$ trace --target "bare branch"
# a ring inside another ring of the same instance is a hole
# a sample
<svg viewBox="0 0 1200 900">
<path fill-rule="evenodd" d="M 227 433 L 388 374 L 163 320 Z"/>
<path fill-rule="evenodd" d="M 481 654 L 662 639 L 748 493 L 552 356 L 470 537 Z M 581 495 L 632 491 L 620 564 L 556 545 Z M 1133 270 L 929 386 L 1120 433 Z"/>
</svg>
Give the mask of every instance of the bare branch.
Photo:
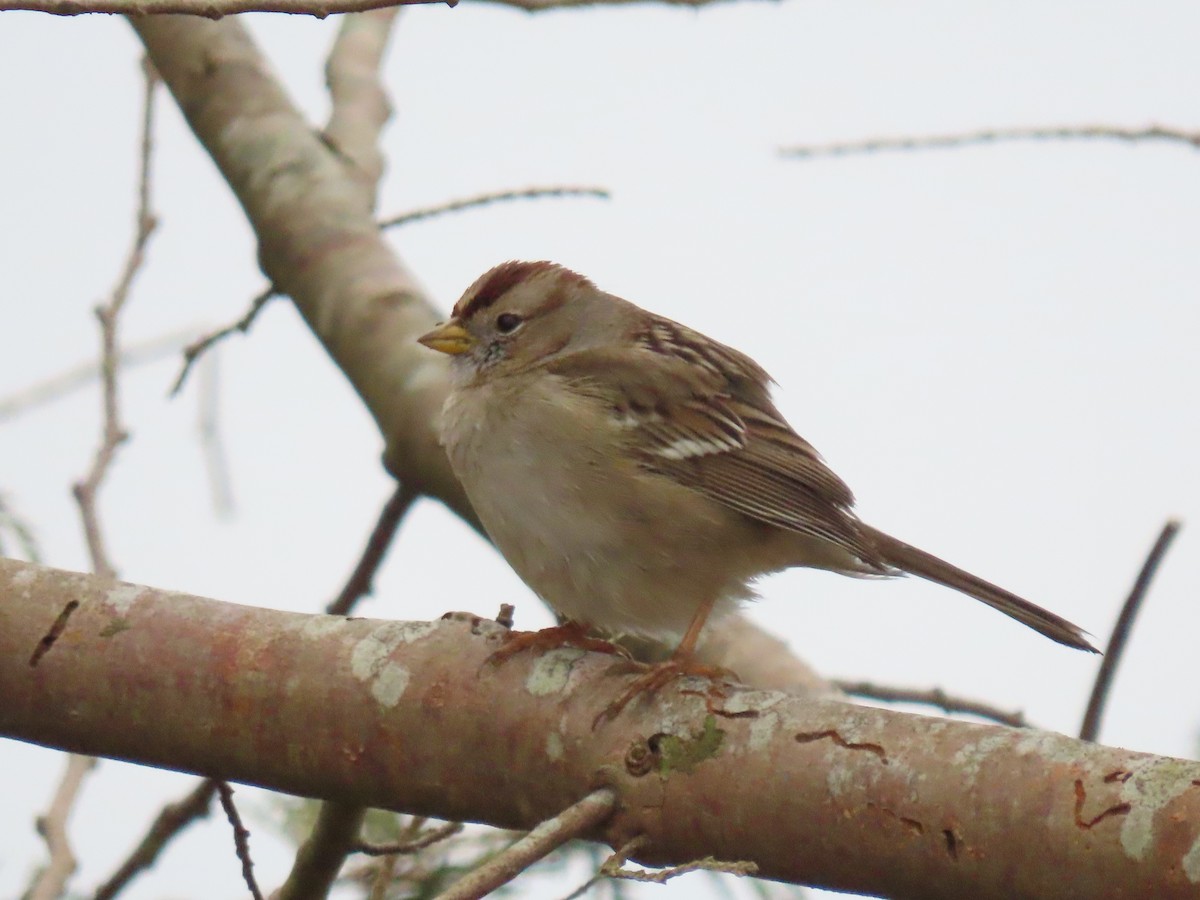
<svg viewBox="0 0 1200 900">
<path fill-rule="evenodd" d="M 143 63 L 144 89 L 135 238 L 117 283 L 107 303 L 95 310 L 101 331 L 101 373 L 103 408 L 102 438 L 89 471 L 83 480 L 74 485 L 73 492 L 80 510 L 93 570 L 98 574 L 115 575 L 115 570 L 108 558 L 96 503 L 96 496 L 119 447 L 128 437 L 120 421 L 118 390 L 120 357 L 117 332 L 119 317 L 128 299 L 132 283 L 144 263 L 146 249 L 157 223 L 151 207 L 151 168 L 153 153 L 154 106 L 153 99 L 159 78 L 152 64 L 147 58 Z"/>
<path fill-rule="evenodd" d="M 280 294 L 274 285 L 269 285 L 252 299 L 249 310 L 240 318 L 233 323 L 208 334 L 187 345 L 184 349 L 184 363 L 169 393 L 172 397 L 178 394 L 192 368 L 200 356 L 215 344 L 236 332 L 246 333 L 254 322 L 261 311 L 270 300 Z"/>
<path fill-rule="evenodd" d="M 939 688 L 925 689 L 900 688 L 861 681 L 837 680 L 833 683 L 846 694 L 884 702 L 902 702 L 936 707 L 949 714 L 957 713 L 968 714 L 1013 727 L 1027 727 L 1028 723 L 1021 711 L 1009 712 L 981 702 L 948 694 Z"/>
<path fill-rule="evenodd" d="M 407 841 L 384 844 L 373 844 L 360 841 L 352 847 L 353 852 L 361 853 L 368 856 L 409 855 L 418 852 L 461 832 L 464 826 L 459 822 L 449 822 L 429 830 L 415 838 Z"/>
<path fill-rule="evenodd" d="M 611 815 L 616 805 L 616 793 L 610 788 L 600 788 L 541 824 L 438 896 L 437 900 L 477 900 L 511 881 L 532 865 L 568 841 L 590 832 Z"/>
<path fill-rule="evenodd" d="M 1186 144 L 1194 149 L 1200 148 L 1200 133 L 1161 126 L 1134 128 L 1104 125 L 1037 128 L 1033 127 L 982 130 L 955 135 L 869 139 L 862 141 L 832 143 L 823 145 L 799 145 L 781 149 L 780 155 L 790 158 L 805 158 L 837 156 L 887 151 L 937 149 L 1004 142 L 1036 140 L 1118 140 L 1126 142 L 1163 141 Z"/>
<path fill-rule="evenodd" d="M 325 3 L 318 0 L 0 0 L 0 12 L 20 10 L 40 12 L 63 16 L 72 16 L 86 14 L 107 14 L 137 17 L 165 14 L 175 14 L 202 17 L 216 20 L 226 16 L 249 12 L 265 12 L 313 16 L 319 18 L 341 13 L 356 13 L 393 6 L 438 3 L 443 0 L 331 0 Z M 458 0 L 444 0 L 452 8 Z"/>
<path fill-rule="evenodd" d="M 111 900 L 138 874 L 150 868 L 166 845 L 193 822 L 208 815 L 211 801 L 217 790 L 217 781 L 205 778 L 184 798 L 163 808 L 140 843 L 112 876 L 97 889 L 92 900 Z"/>
<path fill-rule="evenodd" d="M 234 803 L 232 787 L 226 782 L 218 780 L 215 785 L 222 807 L 232 828 L 237 856 L 242 864 L 243 878 L 254 900 L 264 900 L 253 874 L 253 863 L 249 850 L 248 841 L 250 833 L 244 826 Z"/>
<path fill-rule="evenodd" d="M 435 206 L 421 208 L 380 221 L 379 226 L 384 229 L 410 224 L 417 221 L 463 210 L 513 200 L 552 197 L 593 197 L 601 199 L 611 199 L 610 191 L 599 187 L 553 186 L 495 192 L 450 202 Z"/>
<path fill-rule="evenodd" d="M 1080 730 L 1081 740 L 1093 741 L 1097 739 L 1109 692 L 1138 612 L 1161 562 L 1182 525 L 1180 521 L 1172 519 L 1166 522 L 1142 567 L 1129 594 L 1122 607 L 1102 659 Z"/>
</svg>

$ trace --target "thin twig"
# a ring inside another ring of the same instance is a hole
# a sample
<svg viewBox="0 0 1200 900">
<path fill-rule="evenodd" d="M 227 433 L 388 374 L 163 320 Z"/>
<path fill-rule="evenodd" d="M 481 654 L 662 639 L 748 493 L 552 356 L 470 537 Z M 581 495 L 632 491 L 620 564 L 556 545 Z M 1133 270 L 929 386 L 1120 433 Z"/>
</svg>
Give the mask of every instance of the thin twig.
<svg viewBox="0 0 1200 900">
<path fill-rule="evenodd" d="M 1099 668 L 1080 731 L 1080 739 L 1093 742 L 1098 738 L 1101 722 L 1117 667 L 1124 653 L 1134 622 L 1151 583 L 1167 551 L 1182 525 L 1181 521 L 1172 519 L 1166 522 L 1144 563 L 1122 608 L 1115 624 Z"/>
<path fill-rule="evenodd" d="M 880 138 L 851 142 L 840 142 L 822 145 L 801 145 L 780 149 L 780 155 L 789 158 L 805 158 L 839 156 L 886 151 L 936 149 L 1025 140 L 1109 139 L 1130 142 L 1161 140 L 1185 144 L 1195 149 L 1200 149 L 1200 133 L 1159 126 L 1137 128 L 1103 125 L 1094 126 L 1030 127 L 982 130 L 962 134 L 920 137 Z"/>
<path fill-rule="evenodd" d="M 240 318 L 234 322 L 194 341 L 184 348 L 184 363 L 169 393 L 172 397 L 178 394 L 197 359 L 212 346 L 235 332 L 246 333 L 254 322 L 265 305 L 279 293 L 274 285 L 269 285 L 252 299 L 249 310 Z"/>
<path fill-rule="evenodd" d="M 107 304 L 95 309 L 101 332 L 101 374 L 103 405 L 102 438 L 88 474 L 72 488 L 80 510 L 93 570 L 97 574 L 115 575 L 115 570 L 108 558 L 96 503 L 96 495 L 114 459 L 118 448 L 128 437 L 120 421 L 118 384 L 120 369 L 120 355 L 117 332 L 119 317 L 128 299 L 133 282 L 144 262 L 146 249 L 157 223 L 151 205 L 154 110 L 153 95 L 159 79 L 148 59 L 143 62 L 144 78 L 144 95 L 135 237 L 119 278 Z"/>
<path fill-rule="evenodd" d="M 458 822 L 449 822 L 427 831 L 412 840 L 382 844 L 374 844 L 363 841 L 358 842 L 351 848 L 353 852 L 361 853 L 369 856 L 410 855 L 448 838 L 462 831 L 464 826 Z"/>
<path fill-rule="evenodd" d="M 397 487 L 382 510 L 358 562 L 337 598 L 327 606 L 326 613 L 332 615 L 348 615 L 359 599 L 371 593 L 374 576 L 388 549 L 400 524 L 418 496 L 417 492 L 402 483 Z"/>
<path fill-rule="evenodd" d="M 151 867 L 167 844 L 193 822 L 208 815 L 211 801 L 217 790 L 217 781 L 205 778 L 189 794 L 180 800 L 164 807 L 159 813 L 140 843 L 112 876 L 97 889 L 93 900 L 111 900 L 137 875 Z"/>
<path fill-rule="evenodd" d="M 506 201 L 547 197 L 593 197 L 603 199 L 610 199 L 611 195 L 606 189 L 595 187 L 556 186 L 556 187 L 533 188 L 490 193 L 429 207 L 421 208 L 380 221 L 379 226 L 383 229 L 405 225 L 421 220 L 467 209 Z"/>
<path fill-rule="evenodd" d="M 242 864 L 243 878 L 254 900 L 264 900 L 253 874 L 253 862 L 250 855 L 248 841 L 250 834 L 243 824 L 233 800 L 233 792 L 231 787 L 226 781 L 217 781 L 216 786 L 221 805 L 233 830 L 236 852 Z"/>
<path fill-rule="evenodd" d="M 97 360 L 80 364 L 27 386 L 10 395 L 0 399 L 0 423 L 35 408 L 48 404 L 92 383 L 102 376 L 102 363 Z M 190 340 L 194 339 L 195 328 L 184 329 L 130 345 L 121 350 L 119 361 L 120 369 L 125 370 L 161 359 L 178 352 Z"/>
<path fill-rule="evenodd" d="M 116 573 L 106 551 L 96 501 L 97 494 L 110 468 L 118 448 L 127 436 L 120 422 L 118 387 L 120 364 L 117 329 L 120 314 L 128 299 L 133 282 L 144 262 L 146 248 L 157 223 L 151 208 L 151 196 L 154 125 L 154 94 L 159 80 L 153 66 L 147 57 L 142 61 L 143 81 L 143 112 L 141 124 L 135 236 L 129 253 L 108 302 L 95 310 L 101 331 L 102 435 L 90 468 L 84 479 L 73 486 L 94 573 L 110 577 Z M 39 830 L 46 838 L 50 859 L 25 895 L 31 900 L 52 900 L 61 896 L 76 864 L 67 839 L 66 822 L 79 791 L 83 779 L 95 766 L 95 759 L 72 754 L 69 759 L 66 773 L 48 812 L 39 821 Z M 37 653 L 30 664 L 36 664 Z"/>
<path fill-rule="evenodd" d="M 899 688 L 860 681 L 836 680 L 832 683 L 847 694 L 884 702 L 904 702 L 936 707 L 949 714 L 958 713 L 972 715 L 1013 727 L 1027 727 L 1028 723 L 1021 711 L 1009 712 L 979 701 L 947 694 L 939 688 L 925 689 Z"/>
<path fill-rule="evenodd" d="M 610 816 L 616 805 L 616 793 L 610 788 L 600 788 L 554 817 L 543 822 L 516 842 L 461 879 L 440 895 L 436 900 L 475 900 L 508 883 L 532 865 L 552 852 L 567 841 L 585 834 Z"/>
</svg>

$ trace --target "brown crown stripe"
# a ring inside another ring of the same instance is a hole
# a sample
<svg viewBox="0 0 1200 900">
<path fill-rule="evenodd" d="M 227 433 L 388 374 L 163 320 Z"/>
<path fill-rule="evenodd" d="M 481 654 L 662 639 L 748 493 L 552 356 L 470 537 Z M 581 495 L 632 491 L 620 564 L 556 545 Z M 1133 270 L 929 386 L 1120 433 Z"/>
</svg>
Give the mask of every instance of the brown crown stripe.
<svg viewBox="0 0 1200 900">
<path fill-rule="evenodd" d="M 480 311 L 488 309 L 515 286 L 545 272 L 556 272 L 562 278 L 579 282 L 587 282 L 584 277 L 549 261 L 510 261 L 499 265 L 483 275 L 458 303 L 452 313 L 456 318 L 464 319 Z"/>
</svg>

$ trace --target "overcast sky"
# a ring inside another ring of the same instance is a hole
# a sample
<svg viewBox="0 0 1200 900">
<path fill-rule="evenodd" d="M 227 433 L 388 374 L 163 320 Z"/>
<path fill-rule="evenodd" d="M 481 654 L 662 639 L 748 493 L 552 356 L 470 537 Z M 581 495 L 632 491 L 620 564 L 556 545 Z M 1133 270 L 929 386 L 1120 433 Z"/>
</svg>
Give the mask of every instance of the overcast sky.
<svg viewBox="0 0 1200 900">
<path fill-rule="evenodd" d="M 471 2 L 404 12 L 385 69 L 397 112 L 383 139 L 389 166 L 379 208 L 385 214 L 492 190 L 567 183 L 606 186 L 614 199 L 532 201 L 446 217 L 392 233 L 393 244 L 444 309 L 487 267 L 509 258 L 549 258 L 580 270 L 607 289 L 751 353 L 777 377 L 779 407 L 856 491 L 864 519 L 1077 621 L 1103 641 L 1149 546 L 1168 515 L 1200 525 L 1200 317 L 1196 211 L 1200 206 L 1200 151 L 1174 143 L 1031 143 L 802 161 L 780 159 L 781 145 L 1012 126 L 1157 123 L 1198 130 L 1200 7 L 1190 3 L 738 2 L 699 11 L 648 6 L 529 15 Z M 229 340 L 215 358 L 220 422 L 237 510 L 218 517 L 196 435 L 202 377 L 171 402 L 174 358 L 132 370 L 122 398 L 132 436 L 101 498 L 112 556 L 124 579 L 246 603 L 314 612 L 335 593 L 391 487 L 378 462 L 381 443 L 366 412 L 285 300 L 269 306 L 249 337 Z M 0 267 L 6 320 L 0 327 L 0 399 L 97 354 L 93 307 L 112 285 L 131 236 L 140 93 L 137 42 L 123 20 L 6 14 L 0 32 Z M 944 689 L 1019 710 L 1047 728 L 1076 732 L 1097 663 L 950 591 L 913 580 L 880 584 L 797 570 L 769 579 L 750 612 L 827 675 Z M 249 231 L 235 202 L 162 93 L 154 201 L 162 222 L 122 326 L 129 343 L 236 319 L 262 284 Z M 1166 754 L 1195 756 L 1200 726 L 1194 691 L 1196 635 L 1200 630 L 1199 532 L 1185 528 L 1157 580 L 1115 687 L 1105 742 Z M 457 608 L 492 615 L 500 602 L 516 602 L 521 627 L 551 620 L 493 551 L 435 503 L 423 503 L 407 521 L 363 615 L 423 619 Z M 69 484 L 85 470 L 98 435 L 95 387 L 0 424 L 0 493 L 34 527 L 48 565 L 88 567 Z M 109 873 L 163 802 L 187 791 L 188 778 L 106 762 L 89 782 L 71 823 L 85 891 Z M 28 745 L 0 741 L 0 897 L 17 894 L 44 850 L 32 827 L 57 782 L 63 758 Z M 131 899 L 242 896 L 226 824 L 215 820 L 189 834 L 127 895 Z M 245 19 L 315 125 L 328 114 L 321 67 L 338 21 L 258 16 Z M 238 791 L 251 812 L 257 870 L 264 886 L 278 884 L 290 858 L 265 824 L 266 795 Z M 697 875 L 638 896 L 696 896 Z M 561 876 L 544 885 L 545 897 L 567 893 Z"/>
</svg>

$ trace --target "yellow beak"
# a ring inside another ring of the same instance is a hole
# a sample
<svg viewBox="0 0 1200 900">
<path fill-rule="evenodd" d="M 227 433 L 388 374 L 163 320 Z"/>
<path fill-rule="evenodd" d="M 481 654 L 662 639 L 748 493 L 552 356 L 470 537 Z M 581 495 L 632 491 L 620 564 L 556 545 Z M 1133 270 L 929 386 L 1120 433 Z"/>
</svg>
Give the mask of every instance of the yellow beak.
<svg viewBox="0 0 1200 900">
<path fill-rule="evenodd" d="M 458 355 L 469 351 L 476 341 L 468 331 L 452 320 L 439 326 L 417 339 L 420 343 L 434 350 L 451 355 Z"/>
</svg>

